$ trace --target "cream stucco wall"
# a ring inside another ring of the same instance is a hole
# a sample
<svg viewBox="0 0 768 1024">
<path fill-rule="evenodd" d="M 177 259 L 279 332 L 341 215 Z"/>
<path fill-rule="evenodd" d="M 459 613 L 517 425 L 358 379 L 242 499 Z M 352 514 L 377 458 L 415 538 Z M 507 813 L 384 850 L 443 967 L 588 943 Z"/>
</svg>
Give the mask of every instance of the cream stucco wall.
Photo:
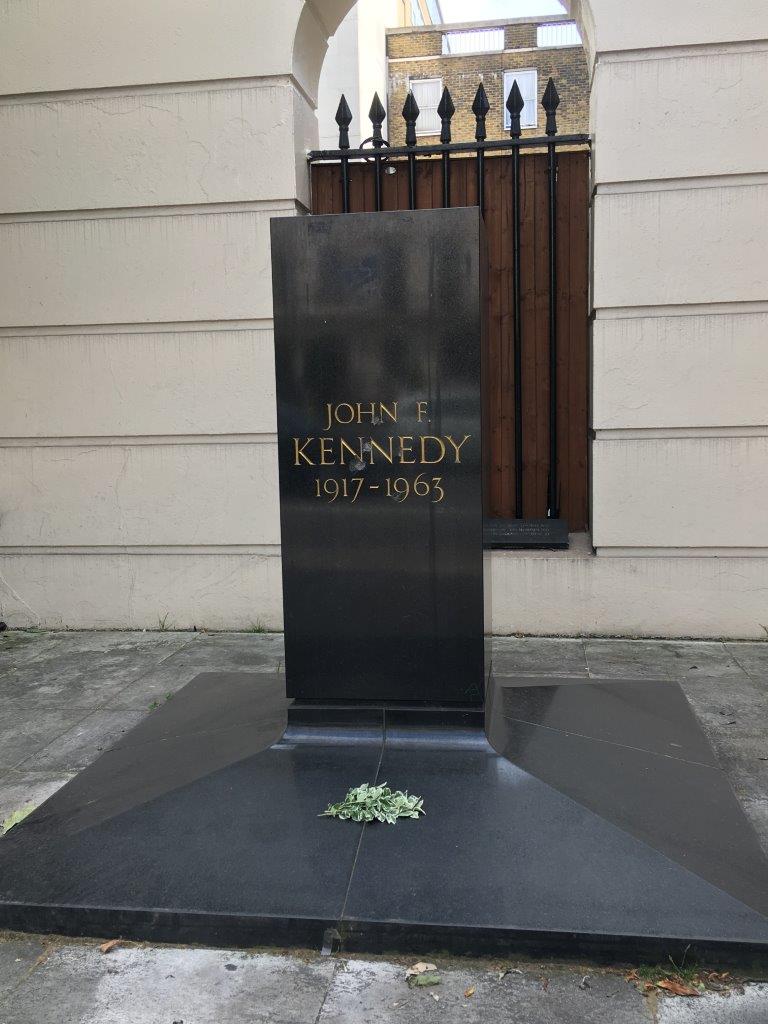
<svg viewBox="0 0 768 1024">
<path fill-rule="evenodd" d="M 330 39 L 319 82 L 317 112 L 320 149 L 337 149 L 339 135 L 335 115 L 341 94 L 345 95 L 353 116 L 349 131 L 350 147 L 355 148 L 372 133 L 367 115 L 375 92 L 386 109 L 387 103 L 386 28 L 397 26 L 401 0 L 358 0 Z"/>
<path fill-rule="evenodd" d="M 305 151 L 317 143 L 316 92 L 327 41 L 352 7 L 352 0 L 240 0 L 119 3 L 115 0 L 19 0 L 0 9 L 0 617 L 15 625 L 190 627 L 238 628 L 281 624 L 268 224 L 270 216 L 303 214 L 307 203 Z M 764 636 L 768 618 L 768 339 L 765 228 L 768 200 L 768 114 L 761 100 L 768 75 L 768 7 L 762 2 L 584 0 L 576 8 L 593 60 L 591 109 L 594 135 L 593 541 L 579 537 L 569 553 L 494 555 L 494 624 L 500 632 Z"/>
</svg>

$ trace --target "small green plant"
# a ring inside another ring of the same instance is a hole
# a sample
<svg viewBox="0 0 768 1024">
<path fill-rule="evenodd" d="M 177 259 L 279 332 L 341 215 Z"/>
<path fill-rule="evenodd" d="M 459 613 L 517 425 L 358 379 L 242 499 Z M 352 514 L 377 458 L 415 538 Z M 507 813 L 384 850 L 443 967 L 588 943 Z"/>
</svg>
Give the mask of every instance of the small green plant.
<svg viewBox="0 0 768 1024">
<path fill-rule="evenodd" d="M 11 813 L 0 825 L 0 836 L 6 834 L 16 825 L 25 819 L 35 809 L 36 805 L 31 802 Z"/>
<path fill-rule="evenodd" d="M 349 789 L 344 800 L 337 804 L 330 804 L 321 815 L 359 822 L 370 822 L 374 820 L 394 825 L 398 818 L 409 818 L 418 819 L 420 815 L 425 813 L 422 798 L 400 791 L 392 791 L 386 783 L 376 786 L 365 784 Z"/>
<path fill-rule="evenodd" d="M 250 627 L 247 632 L 260 634 L 268 632 L 266 628 L 262 622 L 261 619 L 257 619 Z"/>
<path fill-rule="evenodd" d="M 169 613 L 167 611 L 163 616 L 158 617 L 158 631 L 167 631 L 169 628 L 168 623 L 168 619 Z"/>
</svg>

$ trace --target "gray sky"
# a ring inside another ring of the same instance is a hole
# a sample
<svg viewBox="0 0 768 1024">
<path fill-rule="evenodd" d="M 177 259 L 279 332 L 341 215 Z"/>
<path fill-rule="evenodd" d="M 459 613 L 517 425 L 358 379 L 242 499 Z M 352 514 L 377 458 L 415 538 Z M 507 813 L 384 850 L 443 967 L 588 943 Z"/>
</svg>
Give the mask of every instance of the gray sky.
<svg viewBox="0 0 768 1024">
<path fill-rule="evenodd" d="M 440 0 L 441 9 L 446 22 L 455 22 L 522 17 L 529 15 L 542 15 L 565 13 L 562 5 L 556 0 Z"/>
</svg>

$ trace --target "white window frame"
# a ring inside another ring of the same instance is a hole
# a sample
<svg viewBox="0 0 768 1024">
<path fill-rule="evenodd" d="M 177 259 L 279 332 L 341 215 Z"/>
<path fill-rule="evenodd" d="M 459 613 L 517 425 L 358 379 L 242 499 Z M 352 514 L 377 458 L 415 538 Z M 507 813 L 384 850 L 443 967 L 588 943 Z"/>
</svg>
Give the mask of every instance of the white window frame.
<svg viewBox="0 0 768 1024">
<path fill-rule="evenodd" d="M 441 130 L 440 118 L 436 113 L 437 124 L 436 128 L 424 128 L 421 114 L 423 109 L 419 103 L 420 111 L 420 116 L 416 121 L 416 136 L 430 136 L 439 135 Z M 408 84 L 409 91 L 413 91 L 413 83 L 434 82 L 439 83 L 439 91 L 442 95 L 443 87 L 443 81 L 442 77 L 431 77 L 429 78 L 419 78 L 409 79 Z M 414 96 L 418 104 L 418 97 L 414 92 Z"/>
<path fill-rule="evenodd" d="M 511 116 L 506 107 L 506 103 L 513 80 L 523 74 L 532 74 L 534 78 L 534 88 L 533 121 L 526 102 L 521 113 L 521 129 L 537 128 L 539 116 L 538 87 L 538 70 L 535 68 L 505 69 L 502 76 L 502 96 L 503 124 L 505 131 L 509 131 L 511 124 Z"/>
</svg>

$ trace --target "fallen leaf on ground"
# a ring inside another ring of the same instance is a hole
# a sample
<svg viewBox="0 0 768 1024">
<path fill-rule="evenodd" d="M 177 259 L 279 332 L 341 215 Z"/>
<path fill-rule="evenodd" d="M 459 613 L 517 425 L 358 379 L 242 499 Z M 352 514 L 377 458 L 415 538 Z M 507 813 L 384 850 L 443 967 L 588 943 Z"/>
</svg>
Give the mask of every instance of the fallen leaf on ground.
<svg viewBox="0 0 768 1024">
<path fill-rule="evenodd" d="M 417 962 L 406 970 L 406 976 L 407 978 L 428 972 L 438 970 L 435 964 L 424 962 Z"/>
<path fill-rule="evenodd" d="M 474 985 L 467 988 L 464 992 L 464 996 L 468 998 L 472 997 L 475 994 L 476 988 Z"/>
<path fill-rule="evenodd" d="M 539 980 L 541 980 L 542 989 L 545 991 L 549 990 L 548 989 L 549 983 L 549 978 L 547 977 L 543 977 Z"/>
<path fill-rule="evenodd" d="M 700 992 L 695 988 L 682 982 L 669 978 L 660 980 L 656 983 L 657 987 L 677 996 L 699 996 Z"/>
<path fill-rule="evenodd" d="M 105 942 L 100 945 L 99 948 L 102 954 L 108 953 L 117 947 L 121 944 L 121 939 L 113 939 Z"/>
<path fill-rule="evenodd" d="M 435 1001 L 439 1001 L 439 997 L 440 998 L 437 994 L 433 993 L 430 993 L 430 994 Z"/>
<path fill-rule="evenodd" d="M 587 975 L 583 976 L 579 985 L 579 989 L 584 990 L 589 989 L 591 986 L 588 979 Z"/>
</svg>

